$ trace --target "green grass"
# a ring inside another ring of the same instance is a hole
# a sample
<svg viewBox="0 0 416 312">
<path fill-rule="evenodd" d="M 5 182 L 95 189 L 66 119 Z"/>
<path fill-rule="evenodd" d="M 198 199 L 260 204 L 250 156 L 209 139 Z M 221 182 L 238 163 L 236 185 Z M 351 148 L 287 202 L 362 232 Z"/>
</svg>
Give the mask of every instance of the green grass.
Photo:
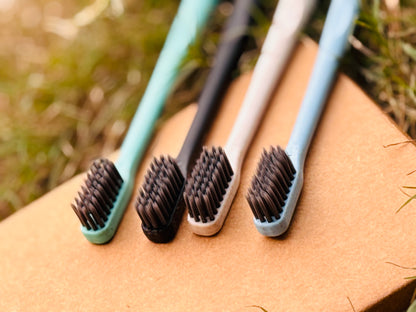
<svg viewBox="0 0 416 312">
<path fill-rule="evenodd" d="M 382 6 L 379 1 L 373 1 L 373 3 L 365 5 L 359 24 L 362 31 L 359 38 L 358 51 L 362 53 L 359 59 L 361 67 L 360 73 L 367 81 L 366 89 L 376 101 L 382 105 L 394 118 L 400 127 L 414 138 L 416 137 L 416 99 L 415 95 L 416 81 L 415 71 L 416 51 L 414 47 L 416 40 L 416 1 L 402 1 L 402 8 L 394 8 L 389 10 Z"/>
<path fill-rule="evenodd" d="M 123 15 L 117 16 L 109 7 L 89 25 L 78 28 L 78 33 L 73 39 L 65 39 L 41 28 L 52 16 L 44 15 L 37 28 L 26 28 L 24 23 L 16 23 L 14 19 L 9 22 L 8 32 L 1 31 L 2 41 L 6 43 L 0 56 L 0 171 L 2 178 L 0 185 L 0 215 L 7 215 L 48 191 L 87 167 L 90 160 L 103 153 L 107 153 L 117 148 L 144 89 L 157 57 L 157 52 L 161 49 L 176 3 L 171 1 L 158 1 L 158 6 L 154 2 L 142 1 L 139 5 L 127 4 Z M 66 19 L 70 18 L 88 2 L 84 1 L 74 8 L 65 7 Z M 40 12 L 47 4 L 33 0 L 28 6 Z M 14 16 L 23 18 L 25 10 L 19 7 L 14 10 Z M 60 24 L 55 23 L 56 30 Z"/>
</svg>

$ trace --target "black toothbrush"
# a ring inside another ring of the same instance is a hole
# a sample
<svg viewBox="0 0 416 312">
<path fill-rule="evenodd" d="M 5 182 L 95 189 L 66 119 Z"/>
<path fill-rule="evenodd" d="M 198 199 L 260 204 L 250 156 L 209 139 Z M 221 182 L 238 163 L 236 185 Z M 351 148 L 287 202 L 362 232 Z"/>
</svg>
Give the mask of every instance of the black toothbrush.
<svg viewBox="0 0 416 312">
<path fill-rule="evenodd" d="M 172 240 L 175 236 L 182 218 L 185 205 L 183 201 L 183 194 L 186 178 L 192 167 L 195 157 L 199 155 L 202 145 L 203 138 L 212 122 L 224 94 L 231 80 L 231 75 L 236 66 L 243 51 L 244 42 L 248 34 L 248 28 L 252 20 L 252 13 L 256 0 L 240 0 L 235 2 L 234 9 L 226 24 L 216 56 L 215 64 L 210 73 L 198 101 L 198 109 L 181 149 L 176 159 L 169 156 L 162 156 L 158 158 L 154 158 L 148 170 L 143 184 L 136 202 L 136 209 L 142 222 L 142 230 L 150 241 L 157 243 L 166 243 Z"/>
</svg>

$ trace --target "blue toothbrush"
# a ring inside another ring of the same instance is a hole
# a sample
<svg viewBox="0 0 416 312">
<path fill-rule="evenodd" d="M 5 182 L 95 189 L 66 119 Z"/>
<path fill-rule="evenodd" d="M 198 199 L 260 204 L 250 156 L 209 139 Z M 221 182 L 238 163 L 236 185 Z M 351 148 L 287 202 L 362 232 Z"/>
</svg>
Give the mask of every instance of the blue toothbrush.
<svg viewBox="0 0 416 312">
<path fill-rule="evenodd" d="M 75 199 L 75 204 L 71 205 L 81 222 L 81 231 L 90 242 L 96 244 L 104 244 L 111 240 L 117 229 L 132 194 L 137 168 L 143 156 L 152 134 L 156 122 L 164 106 L 167 97 L 178 74 L 179 65 L 187 53 L 189 47 L 205 24 L 219 0 L 204 0 L 200 1 L 188 0 L 182 0 L 150 80 L 121 147 L 119 157 L 115 164 L 106 159 L 99 159 L 94 162 L 89 170 L 85 184 L 78 193 L 79 197 Z"/>
<path fill-rule="evenodd" d="M 303 174 L 305 158 L 334 79 L 339 61 L 348 44 L 348 38 L 353 29 L 359 9 L 359 0 L 332 0 L 329 9 L 320 41 L 318 54 L 298 116 L 285 152 L 280 146 L 272 147 L 269 152 L 264 151 L 258 165 L 256 173 L 252 180 L 250 188 L 247 195 L 247 199 L 254 215 L 254 223 L 258 231 L 263 235 L 273 237 L 279 236 L 286 232 L 290 224 L 303 184 Z"/>
</svg>

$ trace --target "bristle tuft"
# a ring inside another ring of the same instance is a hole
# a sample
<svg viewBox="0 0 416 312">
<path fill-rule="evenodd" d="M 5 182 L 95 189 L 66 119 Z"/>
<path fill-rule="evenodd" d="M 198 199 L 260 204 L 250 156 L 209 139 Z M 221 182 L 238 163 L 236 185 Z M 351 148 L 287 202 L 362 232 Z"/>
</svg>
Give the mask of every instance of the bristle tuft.
<svg viewBox="0 0 416 312">
<path fill-rule="evenodd" d="M 204 148 L 191 174 L 191 176 L 187 181 L 184 194 L 184 199 L 190 216 L 196 221 L 205 223 L 214 220 L 221 203 L 226 192 L 233 173 L 232 168 L 225 153 L 221 147 L 217 148 L 214 147 L 210 150 Z"/>
<path fill-rule="evenodd" d="M 296 171 L 290 159 L 282 148 L 278 147 L 273 147 L 267 152 L 264 150 L 258 165 L 256 173 L 252 180 L 248 193 L 246 197 L 255 218 L 263 222 L 271 222 L 275 219 L 279 219 L 293 180 Z"/>
<path fill-rule="evenodd" d="M 110 160 L 104 159 L 97 159 L 92 164 L 87 174 L 87 178 L 85 181 L 85 185 L 81 186 L 81 190 L 78 194 L 78 198 L 75 198 L 75 203 L 70 205 L 78 217 L 82 225 L 89 230 L 97 230 L 100 228 L 104 227 L 118 194 L 123 182 L 123 180 L 114 164 Z"/>
<path fill-rule="evenodd" d="M 183 176 L 175 160 L 169 156 L 162 156 L 160 159 L 154 158 L 147 173 L 138 197 L 136 203 L 136 210 L 144 226 L 149 229 L 157 229 L 166 225 L 169 221 L 177 201 L 181 195 L 182 188 L 185 181 Z"/>
</svg>

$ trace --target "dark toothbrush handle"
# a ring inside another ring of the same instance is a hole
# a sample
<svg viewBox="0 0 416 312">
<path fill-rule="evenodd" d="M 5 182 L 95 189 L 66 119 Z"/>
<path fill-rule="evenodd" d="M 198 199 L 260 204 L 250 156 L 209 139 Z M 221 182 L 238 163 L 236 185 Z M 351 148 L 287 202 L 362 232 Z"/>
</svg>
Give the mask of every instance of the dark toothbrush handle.
<svg viewBox="0 0 416 312">
<path fill-rule="evenodd" d="M 231 74 L 236 67 L 239 59 L 243 51 L 243 47 L 245 40 L 248 36 L 248 28 L 252 21 L 252 13 L 256 0 L 236 0 L 233 12 L 226 25 L 221 38 L 214 65 L 209 74 L 198 101 L 198 109 L 181 150 L 176 160 L 185 178 L 190 166 L 193 165 L 193 159 L 200 154 L 196 153 L 201 149 L 203 138 L 208 131 L 209 127 L 213 120 L 223 96 L 231 81 Z"/>
</svg>

